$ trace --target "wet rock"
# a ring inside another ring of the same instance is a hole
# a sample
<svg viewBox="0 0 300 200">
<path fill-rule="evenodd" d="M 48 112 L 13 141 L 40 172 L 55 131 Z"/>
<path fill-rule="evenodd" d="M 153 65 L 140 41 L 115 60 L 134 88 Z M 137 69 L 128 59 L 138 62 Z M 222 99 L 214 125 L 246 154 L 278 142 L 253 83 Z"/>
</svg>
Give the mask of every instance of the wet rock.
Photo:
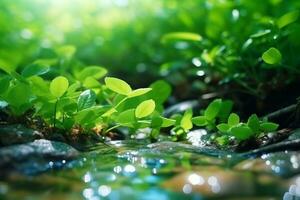
<svg viewBox="0 0 300 200">
<path fill-rule="evenodd" d="M 300 129 L 297 129 L 293 131 L 288 138 L 288 140 L 296 140 L 300 139 Z"/>
<path fill-rule="evenodd" d="M 300 153 L 297 151 L 286 151 L 284 152 L 280 152 L 264 154 L 258 158 L 252 159 L 248 159 L 238 164 L 238 165 L 234 168 L 238 170 L 242 170 L 253 171 L 259 173 L 270 173 L 283 177 L 291 177 L 300 173 Z"/>
<path fill-rule="evenodd" d="M 32 174 L 44 171 L 51 168 L 61 167 L 65 164 L 67 160 L 70 160 L 74 158 L 78 155 L 78 151 L 72 147 L 64 143 L 60 142 L 51 141 L 43 139 L 39 139 L 29 143 L 14 145 L 0 148 L 0 158 L 1 156 L 0 164 L 0 168 L 1 172 L 7 172 L 18 171 L 27 174 Z M 6 173 L 1 173 L 0 176 L 5 174 Z"/>
<path fill-rule="evenodd" d="M 157 151 L 162 152 L 172 153 L 181 152 L 187 152 L 196 153 L 213 156 L 222 157 L 226 157 L 232 154 L 232 152 L 228 152 L 214 148 L 215 147 L 201 147 L 183 143 L 177 142 L 169 142 L 165 141 L 167 142 L 159 142 L 151 144 L 148 145 L 148 149 L 149 147 L 153 152 Z"/>
<path fill-rule="evenodd" d="M 10 125 L 0 126 L 0 146 L 4 146 L 13 144 L 17 144 L 29 142 L 36 140 L 34 139 L 42 138 L 42 134 L 39 132 L 25 127 L 19 124 L 15 124 L 17 125 Z"/>
<path fill-rule="evenodd" d="M 277 143 L 263 147 L 253 150 L 249 151 L 245 153 L 241 153 L 238 155 L 245 157 L 255 157 L 260 156 L 267 153 L 283 151 L 289 150 L 290 151 L 294 150 L 292 151 L 300 150 L 300 139 L 297 139 L 293 140 L 287 140 Z"/>
</svg>

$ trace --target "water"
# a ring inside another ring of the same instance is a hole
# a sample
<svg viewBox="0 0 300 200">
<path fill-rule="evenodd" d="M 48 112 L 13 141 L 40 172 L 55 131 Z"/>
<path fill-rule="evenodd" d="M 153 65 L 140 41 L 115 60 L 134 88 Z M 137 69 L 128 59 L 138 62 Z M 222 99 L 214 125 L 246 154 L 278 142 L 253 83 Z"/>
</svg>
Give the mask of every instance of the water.
<svg viewBox="0 0 300 200">
<path fill-rule="evenodd" d="M 60 170 L 54 169 L 38 175 L 12 175 L 6 180 L 0 181 L 0 199 L 23 200 L 54 200 L 71 199 L 100 200 L 104 199 L 111 200 L 136 200 L 150 200 L 189 199 L 194 200 L 211 199 L 240 200 L 238 199 L 259 200 L 282 199 L 286 200 L 299 199 L 300 193 L 300 176 L 298 176 L 297 161 L 299 157 L 298 152 L 281 152 L 280 159 L 273 155 L 264 155 L 260 157 L 246 160 L 239 156 L 232 154 L 216 154 L 210 151 L 204 151 L 194 147 L 167 142 L 149 146 L 147 143 L 131 141 L 119 141 L 106 144 L 99 144 L 83 154 L 76 160 L 65 163 L 65 168 Z M 52 164 L 50 160 L 49 167 Z M 276 172 L 274 168 L 278 167 Z M 284 159 L 291 157 L 292 159 Z"/>
</svg>

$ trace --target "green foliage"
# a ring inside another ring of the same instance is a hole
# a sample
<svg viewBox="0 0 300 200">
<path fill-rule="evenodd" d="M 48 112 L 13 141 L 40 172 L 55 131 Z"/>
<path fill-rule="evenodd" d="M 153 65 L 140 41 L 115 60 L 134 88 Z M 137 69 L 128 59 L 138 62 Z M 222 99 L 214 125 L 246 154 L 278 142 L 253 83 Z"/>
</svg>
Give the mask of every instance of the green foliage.
<svg viewBox="0 0 300 200">
<path fill-rule="evenodd" d="M 262 54 L 262 59 L 268 64 L 276 64 L 280 63 L 280 62 L 282 58 L 281 54 L 279 50 L 273 47 L 269 49 Z"/>
<path fill-rule="evenodd" d="M 131 87 L 126 82 L 122 80 L 117 78 L 107 77 L 105 79 L 105 83 L 108 88 L 113 91 L 119 94 L 126 95 L 126 96 L 130 94 L 132 91 Z"/>
<path fill-rule="evenodd" d="M 77 103 L 78 108 L 78 111 L 92 107 L 95 103 L 96 99 L 96 96 L 95 92 L 89 89 L 84 91 L 79 95 Z"/>
<path fill-rule="evenodd" d="M 162 38 L 162 42 L 166 43 L 166 42 L 179 40 L 183 40 L 194 41 L 198 42 L 202 40 L 202 38 L 199 34 L 195 33 L 185 32 L 172 32 L 174 33 L 169 33 L 164 35 Z"/>
<path fill-rule="evenodd" d="M 64 95 L 64 94 L 67 90 L 69 86 L 69 84 L 68 79 L 62 76 L 58 76 L 60 77 L 57 77 L 53 80 L 51 81 L 50 86 L 50 91 L 54 97 L 59 98 Z"/>
<path fill-rule="evenodd" d="M 151 99 L 149 100 L 147 100 L 140 103 L 137 107 L 135 111 L 135 116 L 138 118 L 143 118 L 148 116 L 153 113 L 153 112 L 155 109 L 155 102 Z"/>
</svg>

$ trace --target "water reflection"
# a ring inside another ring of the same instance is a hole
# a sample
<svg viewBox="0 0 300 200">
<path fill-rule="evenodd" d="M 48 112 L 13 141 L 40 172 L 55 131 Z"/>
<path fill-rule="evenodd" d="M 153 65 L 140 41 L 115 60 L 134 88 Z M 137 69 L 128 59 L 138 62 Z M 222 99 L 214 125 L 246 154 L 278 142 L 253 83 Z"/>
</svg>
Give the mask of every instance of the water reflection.
<svg viewBox="0 0 300 200">
<path fill-rule="evenodd" d="M 284 200 L 300 200 L 300 178 L 296 179 L 299 181 L 297 182 L 296 180 L 296 184 L 294 184 L 289 187 L 289 191 L 284 194 L 283 199 Z"/>
</svg>

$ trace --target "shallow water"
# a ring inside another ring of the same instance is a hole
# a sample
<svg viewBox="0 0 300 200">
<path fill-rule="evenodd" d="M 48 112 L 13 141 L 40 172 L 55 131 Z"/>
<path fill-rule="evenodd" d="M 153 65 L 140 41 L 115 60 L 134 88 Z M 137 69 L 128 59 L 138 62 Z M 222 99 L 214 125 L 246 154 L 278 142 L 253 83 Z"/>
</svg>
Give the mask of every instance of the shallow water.
<svg viewBox="0 0 300 200">
<path fill-rule="evenodd" d="M 299 154 L 295 152 L 282 152 L 275 154 L 266 154 L 256 158 L 246 159 L 240 156 L 232 154 L 220 154 L 207 150 L 199 150 L 199 147 L 195 147 L 168 142 L 149 145 L 143 142 L 127 141 L 118 141 L 105 144 L 99 144 L 76 160 L 69 162 L 62 160 L 63 169 L 53 169 L 53 162 L 49 162 L 49 171 L 36 175 L 12 175 L 6 180 L 0 181 L 0 199 L 13 199 L 35 200 L 42 199 L 51 200 L 70 199 L 75 200 L 79 199 L 94 200 L 107 199 L 111 200 L 136 199 L 148 200 L 189 199 L 195 200 L 206 199 L 247 199 L 251 200 L 274 199 L 299 199 L 300 189 L 300 177 L 298 173 Z"/>
</svg>

